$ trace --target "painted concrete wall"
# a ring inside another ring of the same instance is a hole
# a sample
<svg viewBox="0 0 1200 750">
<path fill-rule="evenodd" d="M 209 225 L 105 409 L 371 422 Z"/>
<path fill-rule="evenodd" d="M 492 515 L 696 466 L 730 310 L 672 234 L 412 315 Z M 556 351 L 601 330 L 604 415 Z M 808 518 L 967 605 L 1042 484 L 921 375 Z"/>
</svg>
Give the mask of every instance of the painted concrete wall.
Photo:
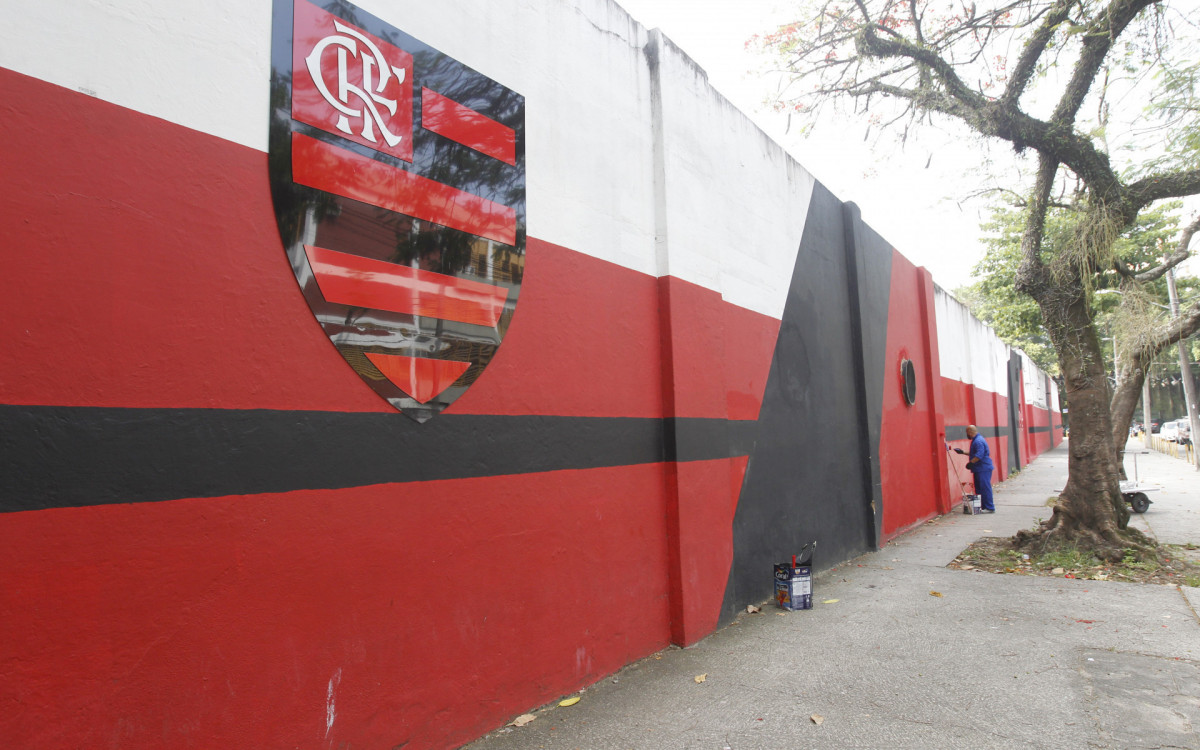
<svg viewBox="0 0 1200 750">
<path fill-rule="evenodd" d="M 997 470 L 994 479 L 1003 480 L 1012 470 L 1021 468 L 1038 455 L 1061 442 L 1061 418 L 1055 385 L 1024 353 L 1004 345 L 990 328 L 972 317 L 965 306 L 944 290 L 937 289 L 935 297 L 942 378 L 943 404 L 947 438 L 952 447 L 966 448 L 965 425 L 975 424 L 987 440 Z M 959 465 L 951 467 L 947 480 L 957 494 L 961 479 L 969 484 L 971 480 L 960 458 Z M 1016 370 L 1010 379 L 1010 367 Z"/>
<path fill-rule="evenodd" d="M 430 423 L 413 423 L 369 390 L 323 336 L 297 286 L 275 224 L 267 162 L 271 7 L 215 2 L 0 2 L 0 133 L 6 143 L 0 186 L 7 282 L 0 306 L 0 686 L 0 734 L 10 747 L 445 747 L 465 742 L 527 709 L 589 684 L 671 643 L 692 644 L 772 590 L 771 566 L 816 539 L 821 569 L 873 548 L 954 503 L 959 493 L 945 449 L 971 421 L 986 429 L 997 457 L 1010 451 L 1009 399 L 1023 421 L 1019 466 L 1045 447 L 1027 425 L 1061 424 L 1007 385 L 1012 353 L 888 242 L 717 94 L 688 56 L 608 0 L 469 0 L 448 4 L 362 0 L 362 9 L 525 95 L 528 235 L 524 286 L 508 335 L 480 380 Z M 901 394 L 900 362 L 913 361 L 919 387 L 912 405 Z M 1021 386 L 1037 390 L 1033 365 L 1022 363 Z"/>
</svg>

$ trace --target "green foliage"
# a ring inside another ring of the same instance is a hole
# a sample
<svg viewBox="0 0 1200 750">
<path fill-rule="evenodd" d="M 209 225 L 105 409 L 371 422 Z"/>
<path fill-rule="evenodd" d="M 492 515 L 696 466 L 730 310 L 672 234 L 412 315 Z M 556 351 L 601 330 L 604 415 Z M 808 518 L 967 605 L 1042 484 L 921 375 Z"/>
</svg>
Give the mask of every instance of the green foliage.
<svg viewBox="0 0 1200 750">
<path fill-rule="evenodd" d="M 1102 562 L 1094 555 L 1075 546 L 1066 546 L 1060 549 L 1050 551 L 1037 558 L 1035 562 L 1036 567 L 1051 570 L 1058 568 L 1062 568 L 1066 570 L 1077 570 L 1101 566 Z"/>
<path fill-rule="evenodd" d="M 1200 62 L 1173 63 L 1165 60 L 1154 76 L 1154 95 L 1145 113 L 1148 125 L 1144 130 L 1144 139 L 1160 145 L 1161 155 L 1148 161 L 1132 173 L 1138 177 L 1154 171 L 1193 169 L 1200 160 Z"/>
<path fill-rule="evenodd" d="M 974 283 L 954 292 L 976 317 L 992 326 L 1002 341 L 1023 351 L 1041 368 L 1053 375 L 1058 375 L 1057 357 L 1043 325 L 1042 315 L 1037 303 L 1031 298 L 1016 291 L 1014 281 L 1021 258 L 1020 244 L 1024 218 L 1024 211 L 1006 207 L 993 208 L 991 219 L 982 225 L 986 250 L 984 257 L 973 270 Z M 1050 229 L 1048 223 L 1047 237 L 1066 231 L 1061 227 L 1057 230 Z"/>
<path fill-rule="evenodd" d="M 1026 218 L 1025 209 L 1000 206 L 993 209 L 990 219 L 981 226 L 984 231 L 985 255 L 973 270 L 974 283 L 956 290 L 955 294 L 980 319 L 992 326 L 1002 341 L 1022 350 L 1044 370 L 1053 375 L 1059 374 L 1057 356 L 1046 332 L 1038 303 L 1015 290 L 1015 278 L 1021 259 L 1021 236 Z M 1154 267 L 1173 245 L 1178 230 L 1180 202 L 1165 202 L 1141 213 L 1133 227 L 1119 236 L 1112 251 L 1135 273 Z M 1052 208 L 1047 213 L 1043 256 L 1050 259 L 1067 246 L 1078 223 L 1088 219 L 1084 214 L 1067 208 Z M 1101 328 L 1120 328 L 1119 311 L 1126 299 L 1120 294 L 1106 293 L 1117 288 L 1120 280 L 1114 270 L 1099 273 L 1094 285 L 1094 309 Z M 1143 291 L 1156 309 L 1165 312 L 1159 305 L 1165 305 L 1168 299 L 1165 278 L 1143 284 Z M 1197 289 L 1196 279 L 1180 279 L 1181 289 Z M 1111 342 L 1109 338 L 1107 356 L 1112 359 Z"/>
</svg>

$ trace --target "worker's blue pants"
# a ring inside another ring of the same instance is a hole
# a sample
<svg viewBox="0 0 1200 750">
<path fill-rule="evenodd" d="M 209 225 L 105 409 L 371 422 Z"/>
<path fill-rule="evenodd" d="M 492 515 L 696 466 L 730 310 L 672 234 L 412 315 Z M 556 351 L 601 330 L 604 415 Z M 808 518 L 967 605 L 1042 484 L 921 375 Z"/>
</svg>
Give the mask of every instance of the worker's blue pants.
<svg viewBox="0 0 1200 750">
<path fill-rule="evenodd" d="M 993 495 L 991 481 L 993 469 L 988 469 L 983 471 L 973 472 L 975 492 L 981 496 L 981 509 L 986 510 L 994 510 Z"/>
</svg>

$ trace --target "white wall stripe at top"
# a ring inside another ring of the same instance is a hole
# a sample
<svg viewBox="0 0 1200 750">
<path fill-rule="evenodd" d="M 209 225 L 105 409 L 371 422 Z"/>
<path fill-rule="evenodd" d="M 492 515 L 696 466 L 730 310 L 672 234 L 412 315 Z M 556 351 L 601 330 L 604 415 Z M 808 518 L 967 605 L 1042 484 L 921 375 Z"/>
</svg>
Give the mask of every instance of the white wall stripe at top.
<svg viewBox="0 0 1200 750">
<path fill-rule="evenodd" d="M 663 269 L 655 252 L 654 154 L 649 67 L 644 50 L 650 34 L 612 0 L 457 0 L 453 4 L 408 0 L 356 0 L 360 8 L 526 96 L 528 235 L 653 276 L 666 273 L 719 292 L 731 303 L 777 318 L 781 317 L 814 179 L 709 86 L 704 74 L 670 44 L 662 81 L 673 92 L 666 144 L 673 165 L 667 175 L 669 195 L 669 263 Z M 267 149 L 272 3 L 219 0 L 0 0 L 0 66 L 262 152 Z M 697 167 L 712 190 L 694 190 Z"/>
<path fill-rule="evenodd" d="M 1007 373 L 1011 348 L 1000 340 L 990 327 L 972 316 L 968 308 L 943 289 L 935 286 L 935 309 L 941 376 L 974 385 L 982 389 L 1004 395 L 1008 394 Z"/>
<path fill-rule="evenodd" d="M 270 3 L 217 0 L 186 2 L 179 0 L 0 0 L 0 66 L 264 152 L 267 146 L 267 104 L 269 92 Z"/>
<path fill-rule="evenodd" d="M 1026 402 L 1043 409 L 1048 408 L 1049 400 L 1047 390 L 1045 374 L 1024 352 L 1019 352 L 1022 363 Z"/>
</svg>

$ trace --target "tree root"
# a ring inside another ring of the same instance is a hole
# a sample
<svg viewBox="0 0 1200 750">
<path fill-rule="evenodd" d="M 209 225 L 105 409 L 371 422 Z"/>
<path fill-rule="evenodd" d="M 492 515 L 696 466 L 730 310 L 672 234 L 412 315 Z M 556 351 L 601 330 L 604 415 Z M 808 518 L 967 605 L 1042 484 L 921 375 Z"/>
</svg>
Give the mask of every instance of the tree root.
<svg viewBox="0 0 1200 750">
<path fill-rule="evenodd" d="M 1037 555 L 1065 547 L 1071 547 L 1091 553 L 1101 560 L 1108 562 L 1119 562 L 1131 556 L 1140 562 L 1161 561 L 1161 557 L 1157 544 L 1136 529 L 1127 528 L 1121 529 L 1114 524 L 1103 524 L 1098 528 L 1088 528 L 1070 515 L 1061 504 L 1054 507 L 1051 517 L 1034 529 L 1019 531 L 1011 540 L 1013 547 Z"/>
</svg>

